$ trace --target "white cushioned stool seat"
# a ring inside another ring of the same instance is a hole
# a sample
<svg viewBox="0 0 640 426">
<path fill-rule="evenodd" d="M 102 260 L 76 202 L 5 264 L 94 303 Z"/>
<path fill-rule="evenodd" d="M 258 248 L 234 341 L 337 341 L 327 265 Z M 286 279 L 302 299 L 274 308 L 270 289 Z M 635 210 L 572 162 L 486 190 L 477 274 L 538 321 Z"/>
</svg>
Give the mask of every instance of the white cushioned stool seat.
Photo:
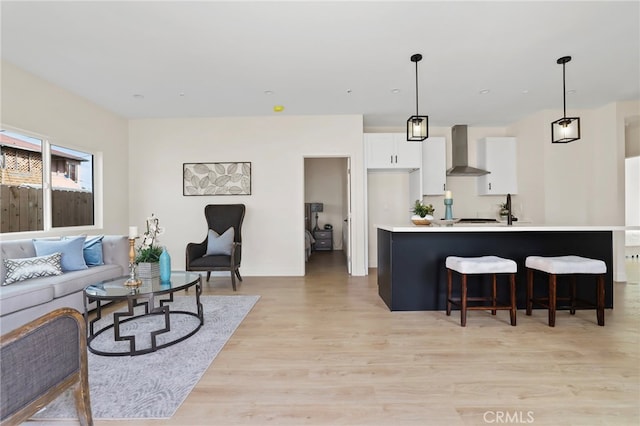
<svg viewBox="0 0 640 426">
<path fill-rule="evenodd" d="M 566 256 L 550 257 L 528 256 L 525 261 L 525 267 L 546 272 L 552 274 L 602 274 L 608 272 L 604 261 L 600 260 L 571 255 Z"/>
<path fill-rule="evenodd" d="M 515 261 L 495 256 L 467 257 L 448 256 L 445 263 L 447 268 L 451 269 L 463 274 L 480 274 L 503 273 L 517 273 L 517 265 Z"/>
</svg>

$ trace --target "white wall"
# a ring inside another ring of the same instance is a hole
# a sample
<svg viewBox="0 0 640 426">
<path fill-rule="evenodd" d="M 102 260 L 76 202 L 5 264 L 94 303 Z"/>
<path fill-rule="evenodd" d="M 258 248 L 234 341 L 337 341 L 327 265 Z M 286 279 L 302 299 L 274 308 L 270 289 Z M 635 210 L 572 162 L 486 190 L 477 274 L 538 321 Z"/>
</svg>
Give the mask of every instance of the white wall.
<svg viewBox="0 0 640 426">
<path fill-rule="evenodd" d="M 206 224 L 203 213 L 205 204 L 244 203 L 247 207 L 243 230 L 243 258 L 241 271 L 242 275 L 283 276 L 304 275 L 304 157 L 351 157 L 353 173 L 352 196 L 354 217 L 353 224 L 354 238 L 353 275 L 364 275 L 364 211 L 363 182 L 362 115 L 346 116 L 295 116 L 136 120 L 130 121 L 130 225 L 143 226 L 145 218 L 154 212 L 167 231 L 161 238 L 161 244 L 166 245 L 172 257 L 173 269 L 183 269 L 185 247 L 188 242 L 202 241 L 206 234 Z M 252 194 L 245 196 L 206 196 L 184 197 L 182 193 L 182 164 L 186 162 L 235 162 L 252 162 Z"/>
<path fill-rule="evenodd" d="M 126 120 L 52 84 L 3 61 L 1 80 L 1 113 L 2 125 L 46 137 L 56 144 L 93 153 L 98 157 L 93 166 L 99 171 L 101 167 L 105 184 L 97 178 L 95 182 L 97 202 L 102 204 L 103 218 L 97 217 L 97 226 L 89 228 L 83 227 L 81 231 L 96 234 L 127 234 L 129 172 L 128 171 L 128 124 Z M 24 238 L 26 234 L 33 236 L 36 232 L 3 234 L 2 239 Z M 37 231 L 38 235 L 79 233 L 77 229 L 46 233 Z"/>
</svg>

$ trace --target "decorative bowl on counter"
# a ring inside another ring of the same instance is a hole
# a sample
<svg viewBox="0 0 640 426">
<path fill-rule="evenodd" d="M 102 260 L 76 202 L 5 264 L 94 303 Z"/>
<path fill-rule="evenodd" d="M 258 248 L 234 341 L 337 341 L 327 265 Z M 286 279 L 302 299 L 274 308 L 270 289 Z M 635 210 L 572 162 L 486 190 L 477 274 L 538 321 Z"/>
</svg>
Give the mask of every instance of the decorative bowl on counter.
<svg viewBox="0 0 640 426">
<path fill-rule="evenodd" d="M 460 222 L 461 219 L 459 218 L 455 218 L 453 219 L 448 219 L 450 220 L 445 219 L 435 220 L 433 222 L 438 225 L 441 226 L 453 226 L 453 224 Z"/>
<path fill-rule="evenodd" d="M 416 225 L 430 225 L 432 220 L 433 220 L 433 216 L 429 215 L 422 217 L 418 215 L 413 215 L 411 218 L 412 223 Z"/>
</svg>

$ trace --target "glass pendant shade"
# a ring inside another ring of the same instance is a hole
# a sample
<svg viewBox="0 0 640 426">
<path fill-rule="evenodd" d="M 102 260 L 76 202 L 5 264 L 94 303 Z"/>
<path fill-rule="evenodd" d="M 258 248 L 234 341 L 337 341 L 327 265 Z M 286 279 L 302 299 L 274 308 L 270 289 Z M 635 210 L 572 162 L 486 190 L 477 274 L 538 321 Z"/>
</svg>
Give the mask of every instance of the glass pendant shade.
<svg viewBox="0 0 640 426">
<path fill-rule="evenodd" d="M 580 121 L 579 117 L 564 117 L 551 123 L 552 131 L 552 143 L 568 143 L 580 139 Z"/>
<path fill-rule="evenodd" d="M 428 138 L 428 116 L 419 116 L 411 116 L 407 121 L 407 141 L 422 141 Z"/>
</svg>

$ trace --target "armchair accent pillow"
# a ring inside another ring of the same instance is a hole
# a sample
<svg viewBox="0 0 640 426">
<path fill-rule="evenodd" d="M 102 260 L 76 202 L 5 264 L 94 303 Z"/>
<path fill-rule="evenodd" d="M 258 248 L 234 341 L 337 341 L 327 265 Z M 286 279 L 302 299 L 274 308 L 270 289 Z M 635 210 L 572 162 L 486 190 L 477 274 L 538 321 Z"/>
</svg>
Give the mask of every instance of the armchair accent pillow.
<svg viewBox="0 0 640 426">
<path fill-rule="evenodd" d="M 83 246 L 86 236 L 79 236 L 77 237 L 71 237 L 67 239 L 59 240 L 35 239 L 33 241 L 35 251 L 37 256 L 43 256 L 58 252 L 62 254 L 61 263 L 61 267 L 63 272 L 85 269 L 88 269 L 83 256 Z"/>
<path fill-rule="evenodd" d="M 6 285 L 25 280 L 38 277 L 43 277 L 62 274 L 61 265 L 61 253 L 57 252 L 46 256 L 14 259 L 4 259 L 6 271 L 6 281 L 1 285 Z"/>
<path fill-rule="evenodd" d="M 231 252 L 234 240 L 234 228 L 230 227 L 221 235 L 211 229 L 208 230 L 208 236 L 207 251 L 205 256 L 214 255 L 231 255 Z"/>
</svg>

